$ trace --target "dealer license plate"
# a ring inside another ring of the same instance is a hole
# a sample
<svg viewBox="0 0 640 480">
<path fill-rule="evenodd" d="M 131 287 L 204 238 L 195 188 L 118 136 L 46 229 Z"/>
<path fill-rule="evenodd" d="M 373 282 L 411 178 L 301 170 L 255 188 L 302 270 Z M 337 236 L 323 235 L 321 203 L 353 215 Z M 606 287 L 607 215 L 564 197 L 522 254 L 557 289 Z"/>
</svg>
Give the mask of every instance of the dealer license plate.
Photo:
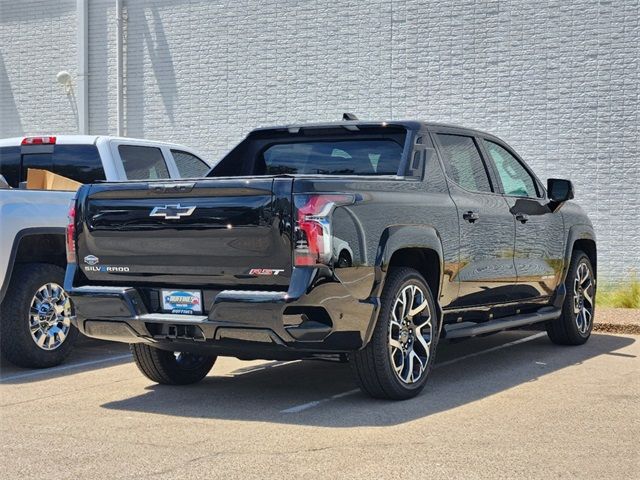
<svg viewBox="0 0 640 480">
<path fill-rule="evenodd" d="M 201 291 L 183 290 L 168 290 L 165 289 L 161 290 L 162 302 L 162 308 L 165 313 L 184 314 L 188 315 L 193 314 L 198 314 L 202 313 L 202 295 Z"/>
</svg>

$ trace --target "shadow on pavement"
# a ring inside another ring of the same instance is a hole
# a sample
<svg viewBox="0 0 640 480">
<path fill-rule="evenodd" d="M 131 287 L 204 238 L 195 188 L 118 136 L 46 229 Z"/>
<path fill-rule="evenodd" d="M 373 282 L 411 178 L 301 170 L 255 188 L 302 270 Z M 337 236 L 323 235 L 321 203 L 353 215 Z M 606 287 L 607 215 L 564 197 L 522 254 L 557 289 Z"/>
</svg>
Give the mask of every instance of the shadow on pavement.
<svg viewBox="0 0 640 480">
<path fill-rule="evenodd" d="M 609 335 L 593 335 L 588 344 L 578 347 L 564 347 L 551 344 L 546 337 L 444 365 L 433 370 L 426 390 L 419 397 L 403 402 L 393 402 L 370 399 L 360 392 L 322 402 L 319 407 L 288 414 L 282 411 L 302 404 L 325 399 L 356 388 L 348 365 L 308 361 L 277 365 L 269 364 L 268 369 L 236 371 L 234 376 L 219 376 L 211 375 L 199 384 L 185 387 L 154 385 L 141 395 L 103 405 L 109 409 L 186 417 L 281 423 L 340 428 L 344 427 L 397 425 L 461 406 L 525 383 L 532 382 L 545 375 L 581 363 L 598 356 L 612 353 L 635 342 L 635 338 Z M 451 345 L 444 344 L 438 353 L 441 362 L 455 356 L 455 349 L 460 349 L 463 344 Z M 468 354 L 463 350 L 458 357 Z M 629 357 L 628 361 L 638 361 Z"/>
</svg>

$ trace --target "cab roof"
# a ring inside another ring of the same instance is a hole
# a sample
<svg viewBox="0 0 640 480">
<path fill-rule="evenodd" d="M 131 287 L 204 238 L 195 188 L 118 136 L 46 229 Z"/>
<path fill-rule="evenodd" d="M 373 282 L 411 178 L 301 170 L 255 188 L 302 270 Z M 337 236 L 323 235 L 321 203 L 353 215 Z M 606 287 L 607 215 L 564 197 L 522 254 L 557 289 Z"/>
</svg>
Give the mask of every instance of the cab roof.
<svg viewBox="0 0 640 480">
<path fill-rule="evenodd" d="M 0 139 L 0 147 L 13 146 L 20 146 L 25 138 L 42 137 L 55 137 L 55 144 L 92 145 L 103 139 L 107 141 L 114 140 L 125 142 L 138 143 L 144 143 L 152 145 L 182 146 L 176 143 L 153 140 L 136 138 L 105 135 L 58 135 L 41 134 L 37 135 L 30 135 Z"/>
<path fill-rule="evenodd" d="M 429 122 L 414 120 L 378 121 L 350 120 L 342 120 L 344 121 L 330 122 L 308 123 L 258 127 L 251 132 L 278 131 L 288 131 L 291 133 L 296 133 L 300 130 L 304 129 L 343 128 L 354 131 L 361 127 L 401 127 L 413 131 L 417 131 L 431 128 L 449 128 L 478 134 L 483 136 L 494 137 L 492 134 L 479 130 L 454 124 L 435 122 Z"/>
</svg>

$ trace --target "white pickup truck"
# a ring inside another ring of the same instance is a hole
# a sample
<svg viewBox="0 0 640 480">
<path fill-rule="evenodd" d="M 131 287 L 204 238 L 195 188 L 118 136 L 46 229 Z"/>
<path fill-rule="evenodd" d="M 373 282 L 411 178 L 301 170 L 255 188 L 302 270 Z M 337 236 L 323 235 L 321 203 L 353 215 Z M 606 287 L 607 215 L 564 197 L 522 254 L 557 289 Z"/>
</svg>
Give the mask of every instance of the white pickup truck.
<svg viewBox="0 0 640 480">
<path fill-rule="evenodd" d="M 76 192 L 44 190 L 30 190 L 19 188 L 21 183 L 26 181 L 27 169 L 32 168 L 47 170 L 82 183 L 93 183 L 101 180 L 112 181 L 203 177 L 213 165 L 193 150 L 181 145 L 152 141 L 105 136 L 69 135 L 0 139 L 0 350 L 5 359 L 19 366 L 37 368 L 49 367 L 61 363 L 71 351 L 78 332 L 70 322 L 75 310 L 63 289 L 66 260 L 64 236 L 69 206 Z"/>
</svg>

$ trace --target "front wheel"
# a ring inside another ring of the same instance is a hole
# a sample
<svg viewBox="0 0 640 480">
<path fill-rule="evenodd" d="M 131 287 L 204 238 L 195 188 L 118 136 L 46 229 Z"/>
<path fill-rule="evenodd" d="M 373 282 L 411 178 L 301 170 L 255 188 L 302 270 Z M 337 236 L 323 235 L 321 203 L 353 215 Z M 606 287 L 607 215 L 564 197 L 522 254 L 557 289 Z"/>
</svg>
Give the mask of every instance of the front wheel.
<svg viewBox="0 0 640 480">
<path fill-rule="evenodd" d="M 428 285 L 420 273 L 411 268 L 404 267 L 390 270 L 382 295 L 380 311 L 377 324 L 370 342 L 364 349 L 353 353 L 350 358 L 358 383 L 363 391 L 373 397 L 378 398 L 400 400 L 414 397 L 423 390 L 434 361 L 438 337 L 438 324 L 435 303 Z"/>
<path fill-rule="evenodd" d="M 157 383 L 171 385 L 184 385 L 198 382 L 204 378 L 212 368 L 216 360 L 216 356 L 206 356 L 183 352 L 177 352 L 161 350 L 145 344 L 131 344 L 130 349 L 136 364 L 140 371 L 148 378 Z"/>
<path fill-rule="evenodd" d="M 589 338 L 592 332 L 595 308 L 596 279 L 589 257 L 583 252 L 577 249 L 572 256 L 565 284 L 567 293 L 563 304 L 561 316 L 557 319 L 547 322 L 546 328 L 548 335 L 552 342 L 563 345 L 580 345 L 585 343 Z"/>
</svg>

